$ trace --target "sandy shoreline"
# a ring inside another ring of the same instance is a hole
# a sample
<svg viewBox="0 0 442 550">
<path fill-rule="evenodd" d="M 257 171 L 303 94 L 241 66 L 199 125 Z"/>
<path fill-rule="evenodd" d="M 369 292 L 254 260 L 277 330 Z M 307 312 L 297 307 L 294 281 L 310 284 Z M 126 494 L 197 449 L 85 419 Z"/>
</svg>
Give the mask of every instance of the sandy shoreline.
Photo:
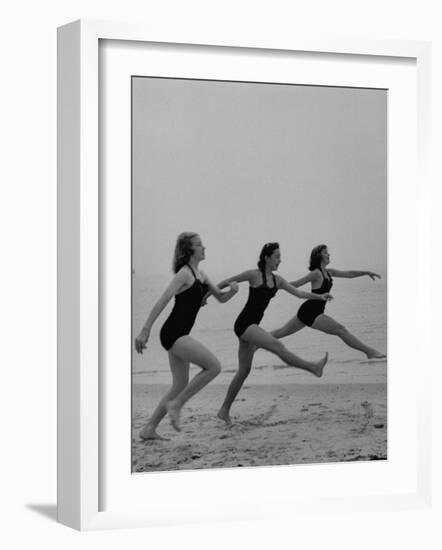
<svg viewBox="0 0 442 550">
<path fill-rule="evenodd" d="M 171 428 L 167 417 L 161 422 L 158 432 L 171 441 L 143 442 L 138 437 L 138 433 L 169 386 L 162 384 L 134 384 L 133 389 L 132 472 L 138 472 L 230 467 L 375 460 L 387 458 L 387 388 L 385 383 L 256 385 L 246 384 L 232 407 L 233 426 L 227 427 L 215 415 L 225 395 L 226 384 L 211 384 L 187 403 L 183 410 L 181 424 L 182 430 L 179 434 Z"/>
</svg>

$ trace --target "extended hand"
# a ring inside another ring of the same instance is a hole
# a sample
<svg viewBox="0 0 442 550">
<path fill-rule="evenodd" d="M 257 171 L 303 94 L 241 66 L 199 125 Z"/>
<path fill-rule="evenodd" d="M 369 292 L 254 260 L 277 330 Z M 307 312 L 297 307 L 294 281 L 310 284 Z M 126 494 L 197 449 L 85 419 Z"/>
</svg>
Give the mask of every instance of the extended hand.
<svg viewBox="0 0 442 550">
<path fill-rule="evenodd" d="M 136 351 L 140 354 L 142 354 L 144 349 L 146 349 L 146 345 L 149 338 L 149 332 L 141 331 L 139 335 L 135 340 L 135 345 Z"/>
<path fill-rule="evenodd" d="M 368 272 L 367 274 L 372 280 L 376 280 L 374 279 L 379 278 L 380 280 L 381 276 L 379 274 L 372 272 Z"/>
<path fill-rule="evenodd" d="M 232 292 L 233 293 L 237 293 L 239 289 L 239 286 L 237 282 L 235 281 L 233 281 L 229 283 L 230 288 Z"/>
</svg>

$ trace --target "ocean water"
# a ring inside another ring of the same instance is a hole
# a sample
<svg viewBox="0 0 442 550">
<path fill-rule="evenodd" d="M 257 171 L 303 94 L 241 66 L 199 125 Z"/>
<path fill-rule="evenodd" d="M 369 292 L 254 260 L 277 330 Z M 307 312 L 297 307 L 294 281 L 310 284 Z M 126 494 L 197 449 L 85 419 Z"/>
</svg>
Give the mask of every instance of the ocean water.
<svg viewBox="0 0 442 550">
<path fill-rule="evenodd" d="M 347 346 L 337 337 L 307 327 L 282 340 L 288 349 L 307 360 L 317 360 L 327 351 L 330 356 L 323 375 L 319 380 L 307 373 L 285 365 L 277 356 L 260 349 L 255 355 L 252 372 L 246 383 L 268 384 L 311 383 L 315 380 L 319 383 L 387 383 L 387 361 L 368 361 L 362 353 Z M 335 299 L 327 304 L 325 313 L 346 326 L 348 330 L 365 343 L 383 352 L 387 353 L 387 279 L 373 281 L 367 277 L 354 279 L 334 279 L 332 294 Z M 248 294 L 248 283 L 241 283 L 239 292 L 226 304 L 221 304 L 212 297 L 200 311 L 191 334 L 213 352 L 222 363 L 223 370 L 215 383 L 228 383 L 237 369 L 237 358 L 238 340 L 233 331 L 234 321 L 246 302 Z M 159 332 L 173 305 L 172 300 L 156 321 L 146 350 L 142 356 L 133 351 L 132 356 L 133 383 L 169 383 L 171 379 L 168 362 L 168 354 L 160 345 Z M 133 274 L 133 301 L 132 316 L 134 337 L 138 334 L 150 310 L 166 286 L 167 280 L 151 277 L 143 277 Z M 261 325 L 266 331 L 278 328 L 295 315 L 302 301 L 284 291 L 279 290 L 267 309 Z M 191 374 L 200 370 L 192 365 Z M 309 284 L 301 288 L 309 291 Z"/>
</svg>

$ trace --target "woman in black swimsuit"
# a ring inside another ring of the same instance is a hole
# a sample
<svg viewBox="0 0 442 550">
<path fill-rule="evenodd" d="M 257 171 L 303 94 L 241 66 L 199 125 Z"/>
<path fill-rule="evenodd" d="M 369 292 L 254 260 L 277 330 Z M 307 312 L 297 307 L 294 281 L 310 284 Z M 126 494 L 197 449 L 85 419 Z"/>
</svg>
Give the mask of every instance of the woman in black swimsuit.
<svg viewBox="0 0 442 550">
<path fill-rule="evenodd" d="M 147 424 L 139 434 L 142 439 L 163 439 L 155 430 L 164 416 L 168 413 L 173 427 L 180 432 L 179 417 L 182 406 L 194 395 L 219 374 L 221 367 L 217 358 L 200 343 L 189 335 L 204 297 L 208 291 L 216 297 L 219 302 L 227 302 L 238 290 L 238 284 L 231 282 L 229 291 L 225 292 L 211 282 L 199 268 L 199 262 L 205 259 L 205 249 L 199 236 L 194 233 L 181 233 L 177 240 L 174 257 L 173 268 L 175 275 L 167 288 L 154 306 L 135 342 L 136 351 L 141 354 L 146 347 L 152 325 L 171 299 L 175 296 L 175 304 L 160 333 L 161 344 L 168 352 L 173 381 L 171 389 L 162 399 Z M 197 364 L 202 370 L 189 382 L 189 363 Z"/>
<path fill-rule="evenodd" d="M 274 337 L 279 339 L 294 333 L 308 326 L 326 333 L 338 336 L 349 346 L 362 352 L 370 359 L 377 358 L 382 359 L 386 356 L 373 348 L 367 346 L 354 336 L 342 325 L 324 313 L 326 303 L 308 300 L 301 305 L 296 315 L 282 327 L 271 332 Z M 325 269 L 330 261 L 330 255 L 327 246 L 323 244 L 314 248 L 311 253 L 309 269 L 309 273 L 298 280 L 290 283 L 296 288 L 311 281 L 312 292 L 320 294 L 329 292 L 333 284 L 332 277 L 353 278 L 367 275 L 373 280 L 381 277 L 372 271 L 342 271 L 334 269 Z"/>
<path fill-rule="evenodd" d="M 229 412 L 232 404 L 247 377 L 250 372 L 254 353 L 257 348 L 262 348 L 274 353 L 287 364 L 307 371 L 318 377 L 321 376 L 328 357 L 328 353 L 319 362 L 309 362 L 302 359 L 290 351 L 275 338 L 258 325 L 259 324 L 270 301 L 275 295 L 278 289 L 282 289 L 300 298 L 310 298 L 322 304 L 332 297 L 326 293 L 319 295 L 297 290 L 281 277 L 273 273 L 278 267 L 281 261 L 281 255 L 278 243 L 268 243 L 262 249 L 258 264 L 258 269 L 249 270 L 225 280 L 217 286 L 221 289 L 235 281 L 238 283 L 248 281 L 250 285 L 247 303 L 235 322 L 234 329 L 235 333 L 239 339 L 239 368 L 228 389 L 226 397 L 217 416 L 227 423 L 231 423 Z"/>
</svg>

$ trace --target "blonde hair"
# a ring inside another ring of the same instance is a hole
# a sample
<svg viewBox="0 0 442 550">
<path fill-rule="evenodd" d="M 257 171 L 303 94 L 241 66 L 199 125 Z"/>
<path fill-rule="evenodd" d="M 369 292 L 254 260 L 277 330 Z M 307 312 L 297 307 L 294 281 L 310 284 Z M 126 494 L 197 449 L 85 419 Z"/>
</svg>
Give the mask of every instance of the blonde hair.
<svg viewBox="0 0 442 550">
<path fill-rule="evenodd" d="M 193 232 L 182 232 L 177 238 L 174 254 L 173 261 L 173 270 L 176 274 L 182 267 L 188 263 L 194 252 L 193 247 L 192 239 L 198 236 L 198 234 Z"/>
</svg>

